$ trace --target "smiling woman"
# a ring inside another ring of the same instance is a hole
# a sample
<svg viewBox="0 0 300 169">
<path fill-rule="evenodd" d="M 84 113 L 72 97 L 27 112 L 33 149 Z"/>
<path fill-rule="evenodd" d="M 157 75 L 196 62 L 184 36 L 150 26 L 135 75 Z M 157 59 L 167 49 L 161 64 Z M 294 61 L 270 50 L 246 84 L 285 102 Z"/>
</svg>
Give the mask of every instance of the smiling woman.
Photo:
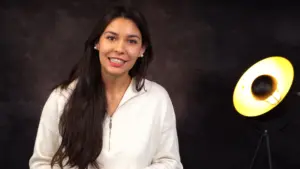
<svg viewBox="0 0 300 169">
<path fill-rule="evenodd" d="M 128 72 L 130 71 L 139 57 L 142 57 L 145 51 L 145 47 L 142 43 L 142 37 L 141 33 L 133 21 L 132 20 L 121 17 L 113 20 L 106 28 L 99 41 L 96 46 L 96 49 L 99 49 L 100 63 L 101 63 L 102 73 L 103 76 L 112 76 L 116 77 L 123 76 L 129 76 Z"/>
<path fill-rule="evenodd" d="M 45 104 L 42 112 L 38 129 L 33 153 L 29 161 L 30 169 L 71 168 L 85 169 L 89 168 L 106 169 L 183 169 L 180 158 L 176 126 L 176 119 L 174 109 L 168 93 L 161 85 L 146 79 L 147 68 L 152 59 L 152 46 L 146 20 L 140 12 L 133 8 L 115 7 L 106 13 L 93 30 L 85 44 L 85 54 L 72 71 L 68 79 L 55 87 Z"/>
</svg>

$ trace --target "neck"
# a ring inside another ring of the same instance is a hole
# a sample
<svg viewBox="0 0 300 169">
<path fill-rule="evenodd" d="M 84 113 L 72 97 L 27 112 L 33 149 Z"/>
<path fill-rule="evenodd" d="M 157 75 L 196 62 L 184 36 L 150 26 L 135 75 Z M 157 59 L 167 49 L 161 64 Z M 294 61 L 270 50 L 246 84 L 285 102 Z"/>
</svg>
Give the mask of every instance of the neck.
<svg viewBox="0 0 300 169">
<path fill-rule="evenodd" d="M 128 74 L 120 76 L 113 76 L 102 73 L 102 76 L 105 87 L 106 92 L 107 96 L 115 96 L 124 94 L 124 93 L 128 87 L 131 81 L 131 77 Z"/>
</svg>

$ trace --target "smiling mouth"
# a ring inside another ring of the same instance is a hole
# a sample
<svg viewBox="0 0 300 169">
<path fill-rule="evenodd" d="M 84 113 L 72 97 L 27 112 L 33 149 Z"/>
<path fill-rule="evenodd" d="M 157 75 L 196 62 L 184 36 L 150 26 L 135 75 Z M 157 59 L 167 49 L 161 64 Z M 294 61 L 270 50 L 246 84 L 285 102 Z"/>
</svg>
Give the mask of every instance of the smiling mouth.
<svg viewBox="0 0 300 169">
<path fill-rule="evenodd" d="M 110 62 L 118 64 L 123 64 L 127 62 L 127 61 L 117 58 L 108 57 L 110 58 L 107 58 L 111 61 Z"/>
</svg>

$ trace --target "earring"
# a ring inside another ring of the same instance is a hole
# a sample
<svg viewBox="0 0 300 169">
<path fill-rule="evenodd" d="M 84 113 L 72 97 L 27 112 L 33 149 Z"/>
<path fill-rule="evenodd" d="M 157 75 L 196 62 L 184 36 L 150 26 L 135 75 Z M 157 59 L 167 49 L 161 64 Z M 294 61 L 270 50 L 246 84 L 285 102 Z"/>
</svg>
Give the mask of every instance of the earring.
<svg viewBox="0 0 300 169">
<path fill-rule="evenodd" d="M 140 57 L 142 58 L 144 56 L 143 53 Z"/>
<path fill-rule="evenodd" d="M 97 47 L 95 46 L 94 45 L 94 49 L 97 50 Z"/>
</svg>

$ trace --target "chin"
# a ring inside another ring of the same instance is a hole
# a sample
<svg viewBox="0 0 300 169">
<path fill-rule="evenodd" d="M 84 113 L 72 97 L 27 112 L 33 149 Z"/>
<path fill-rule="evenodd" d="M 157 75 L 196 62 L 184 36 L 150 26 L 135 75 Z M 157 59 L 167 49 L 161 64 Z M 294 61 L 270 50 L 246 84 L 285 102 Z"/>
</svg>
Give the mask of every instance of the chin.
<svg viewBox="0 0 300 169">
<path fill-rule="evenodd" d="M 113 76 L 117 77 L 122 76 L 128 74 L 128 72 L 123 70 L 118 70 L 106 69 L 105 73 L 111 76 Z"/>
<path fill-rule="evenodd" d="M 118 77 L 126 75 L 126 73 L 121 72 L 123 73 L 115 72 L 111 72 L 109 73 L 111 76 Z"/>
</svg>

